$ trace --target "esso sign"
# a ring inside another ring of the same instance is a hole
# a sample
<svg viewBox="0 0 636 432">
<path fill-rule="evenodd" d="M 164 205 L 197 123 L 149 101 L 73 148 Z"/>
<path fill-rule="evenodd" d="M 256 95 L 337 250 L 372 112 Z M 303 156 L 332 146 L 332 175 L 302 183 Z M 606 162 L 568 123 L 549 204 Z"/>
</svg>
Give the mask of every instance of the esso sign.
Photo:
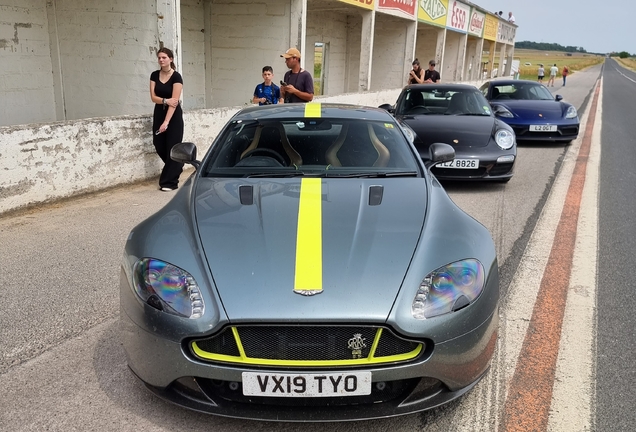
<svg viewBox="0 0 636 432">
<path fill-rule="evenodd" d="M 450 6 L 447 21 L 447 26 L 457 30 L 467 31 L 468 27 L 468 23 L 470 14 L 470 8 L 463 4 L 456 1 L 452 1 L 454 2 L 448 6 Z"/>
</svg>

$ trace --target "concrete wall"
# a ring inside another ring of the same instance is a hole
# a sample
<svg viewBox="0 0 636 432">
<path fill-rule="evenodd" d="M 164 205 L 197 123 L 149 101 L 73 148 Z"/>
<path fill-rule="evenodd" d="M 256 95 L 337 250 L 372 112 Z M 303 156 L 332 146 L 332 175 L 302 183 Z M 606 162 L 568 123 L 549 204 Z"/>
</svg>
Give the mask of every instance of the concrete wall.
<svg viewBox="0 0 636 432">
<path fill-rule="evenodd" d="M 49 122 L 57 120 L 54 99 L 51 54 L 47 13 L 45 0 L 4 0 L 0 8 L 0 93 L 2 100 L 0 107 L 0 126 L 22 123 L 25 117 L 34 122 Z"/>
<path fill-rule="evenodd" d="M 183 99 L 185 109 L 199 109 L 206 108 L 206 103 L 205 96 L 207 88 L 205 69 L 206 60 L 205 53 L 205 15 L 204 0 L 181 0 L 182 58 L 182 74 L 184 78 Z"/>
<path fill-rule="evenodd" d="M 360 91 L 359 85 L 360 67 L 360 61 L 362 38 L 362 17 L 359 15 L 347 15 L 347 42 L 346 65 L 346 73 L 345 86 L 346 92 L 353 93 Z"/>
<path fill-rule="evenodd" d="M 306 51 L 303 55 L 305 59 L 305 68 L 313 74 L 314 55 L 313 51 L 315 42 L 320 42 L 328 44 L 328 48 L 324 51 L 326 64 L 329 66 L 323 73 L 325 73 L 325 88 L 324 95 L 331 95 L 345 93 L 349 90 L 346 87 L 346 78 L 347 64 L 346 60 L 348 47 L 347 40 L 348 31 L 347 26 L 347 15 L 339 13 L 324 11 L 313 11 L 309 10 L 307 16 Z"/>
<path fill-rule="evenodd" d="M 418 25 L 417 34 L 415 56 L 420 62 L 422 68 L 427 70 L 429 61 L 434 59 L 438 62 L 442 62 L 436 50 L 437 48 L 438 35 L 440 31 L 444 31 L 436 27 L 429 26 L 419 23 Z M 440 70 L 438 65 L 435 70 Z"/>
<path fill-rule="evenodd" d="M 151 71 L 157 69 L 156 52 L 158 46 L 157 31 L 157 9 L 153 2 L 129 0 L 118 1 L 82 0 L 56 0 L 50 14 L 57 21 L 56 30 L 52 32 L 52 39 L 59 47 L 59 61 L 62 73 L 63 101 L 56 100 L 63 103 L 67 120 L 96 117 L 146 113 L 150 111 L 149 78 Z"/>
<path fill-rule="evenodd" d="M 407 49 L 406 42 L 407 28 L 410 23 L 409 21 L 382 14 L 376 14 L 374 42 L 371 82 L 371 89 L 375 91 L 392 88 L 398 88 L 404 86 L 406 79 L 403 62 Z"/>
<path fill-rule="evenodd" d="M 51 123 L 0 127 L 0 213 L 23 208 L 66 197 L 151 178 L 159 174 L 162 164 L 155 152 L 152 143 L 150 116 L 121 116 Z M 222 127 L 241 107 L 184 111 L 185 126 L 184 140 L 197 144 L 199 159 L 203 156 Z M 394 104 L 402 88 L 376 92 L 356 93 L 319 97 L 316 101 L 378 106 L 385 103 Z M 468 83 L 479 86 L 482 82 L 476 81 Z"/>
<path fill-rule="evenodd" d="M 267 64 L 273 67 L 278 82 L 286 70 L 284 62 L 280 55 L 290 47 L 290 0 L 270 0 L 254 1 L 247 3 L 243 0 L 214 0 L 212 4 L 210 57 L 208 55 L 208 66 L 211 70 L 211 108 L 241 105 L 251 102 L 255 86 L 262 81 L 261 68 Z"/>
</svg>

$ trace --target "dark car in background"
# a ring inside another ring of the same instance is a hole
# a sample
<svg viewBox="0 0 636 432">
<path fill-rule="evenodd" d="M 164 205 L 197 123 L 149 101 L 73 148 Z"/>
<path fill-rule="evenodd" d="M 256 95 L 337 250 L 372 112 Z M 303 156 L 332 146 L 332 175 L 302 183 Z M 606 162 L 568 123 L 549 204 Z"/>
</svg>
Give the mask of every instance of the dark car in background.
<svg viewBox="0 0 636 432">
<path fill-rule="evenodd" d="M 225 416 L 281 421 L 330 421 L 390 417 L 433 408 L 457 398 L 471 389 L 486 373 L 497 342 L 499 282 L 495 244 L 486 228 L 454 204 L 428 167 L 454 159 L 452 147 L 435 143 L 422 161 L 404 129 L 385 110 L 358 106 L 311 103 L 247 107 L 231 118 L 200 162 L 193 143 L 178 143 L 171 152 L 173 160 L 194 165 L 197 169 L 166 206 L 134 228 L 126 240 L 120 281 L 121 333 L 129 367 L 156 395 L 192 410 Z"/>
<path fill-rule="evenodd" d="M 514 132 L 506 123 L 495 117 L 489 104 L 476 87 L 470 85 L 454 84 L 420 84 L 404 87 L 394 107 L 388 104 L 380 106 L 393 114 L 401 123 L 405 124 L 416 133 L 414 144 L 422 158 L 426 158 L 433 143 L 447 143 L 455 149 L 455 159 L 449 162 L 435 165 L 431 170 L 439 179 L 454 180 L 485 180 L 507 182 L 512 178 L 516 154 L 516 142 Z"/>
<path fill-rule="evenodd" d="M 554 96 L 543 84 L 528 80 L 503 80 L 497 79 L 483 84 L 480 89 L 489 102 L 496 116 L 511 126 L 515 133 L 517 141 L 536 141 L 569 142 L 578 137 L 580 122 L 576 108 L 571 104 L 564 102 L 561 95 Z"/>
</svg>

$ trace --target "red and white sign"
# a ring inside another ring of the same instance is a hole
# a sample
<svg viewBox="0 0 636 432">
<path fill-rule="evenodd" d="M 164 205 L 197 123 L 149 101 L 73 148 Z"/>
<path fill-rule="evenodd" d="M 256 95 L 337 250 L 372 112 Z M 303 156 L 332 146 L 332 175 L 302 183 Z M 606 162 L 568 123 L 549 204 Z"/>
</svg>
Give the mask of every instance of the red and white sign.
<svg viewBox="0 0 636 432">
<path fill-rule="evenodd" d="M 449 1 L 446 26 L 450 29 L 457 30 L 463 32 L 467 32 L 469 24 L 470 16 L 470 7 L 464 4 L 457 1 Z"/>
<path fill-rule="evenodd" d="M 481 37 L 484 29 L 485 18 L 485 14 L 482 13 L 474 9 L 471 16 L 468 29 L 468 33 Z"/>
<path fill-rule="evenodd" d="M 412 16 L 416 15 L 415 14 L 417 4 L 417 0 L 379 0 L 378 9 L 382 9 L 397 10 L 402 11 Z"/>
</svg>

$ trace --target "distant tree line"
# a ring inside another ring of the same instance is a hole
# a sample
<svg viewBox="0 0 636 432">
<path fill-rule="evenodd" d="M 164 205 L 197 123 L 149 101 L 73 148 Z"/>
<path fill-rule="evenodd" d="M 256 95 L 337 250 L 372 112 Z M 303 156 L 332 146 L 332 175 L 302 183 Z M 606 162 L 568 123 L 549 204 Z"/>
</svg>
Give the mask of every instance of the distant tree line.
<svg viewBox="0 0 636 432">
<path fill-rule="evenodd" d="M 555 43 L 536 42 L 526 41 L 515 42 L 515 48 L 524 49 L 531 49 L 549 51 L 558 51 L 570 53 L 588 53 L 583 47 L 569 46 L 565 46 Z M 617 57 L 621 58 L 636 57 L 636 54 L 631 54 L 625 51 L 619 52 L 612 52 L 608 54 L 612 57 Z M 591 53 L 589 54 L 606 55 L 606 53 Z"/>
<path fill-rule="evenodd" d="M 588 53 L 583 47 L 571 46 L 564 46 L 557 43 L 534 42 L 528 41 L 520 41 L 515 43 L 515 48 L 526 49 L 532 49 L 550 51 L 558 51 L 576 53 Z"/>
</svg>

